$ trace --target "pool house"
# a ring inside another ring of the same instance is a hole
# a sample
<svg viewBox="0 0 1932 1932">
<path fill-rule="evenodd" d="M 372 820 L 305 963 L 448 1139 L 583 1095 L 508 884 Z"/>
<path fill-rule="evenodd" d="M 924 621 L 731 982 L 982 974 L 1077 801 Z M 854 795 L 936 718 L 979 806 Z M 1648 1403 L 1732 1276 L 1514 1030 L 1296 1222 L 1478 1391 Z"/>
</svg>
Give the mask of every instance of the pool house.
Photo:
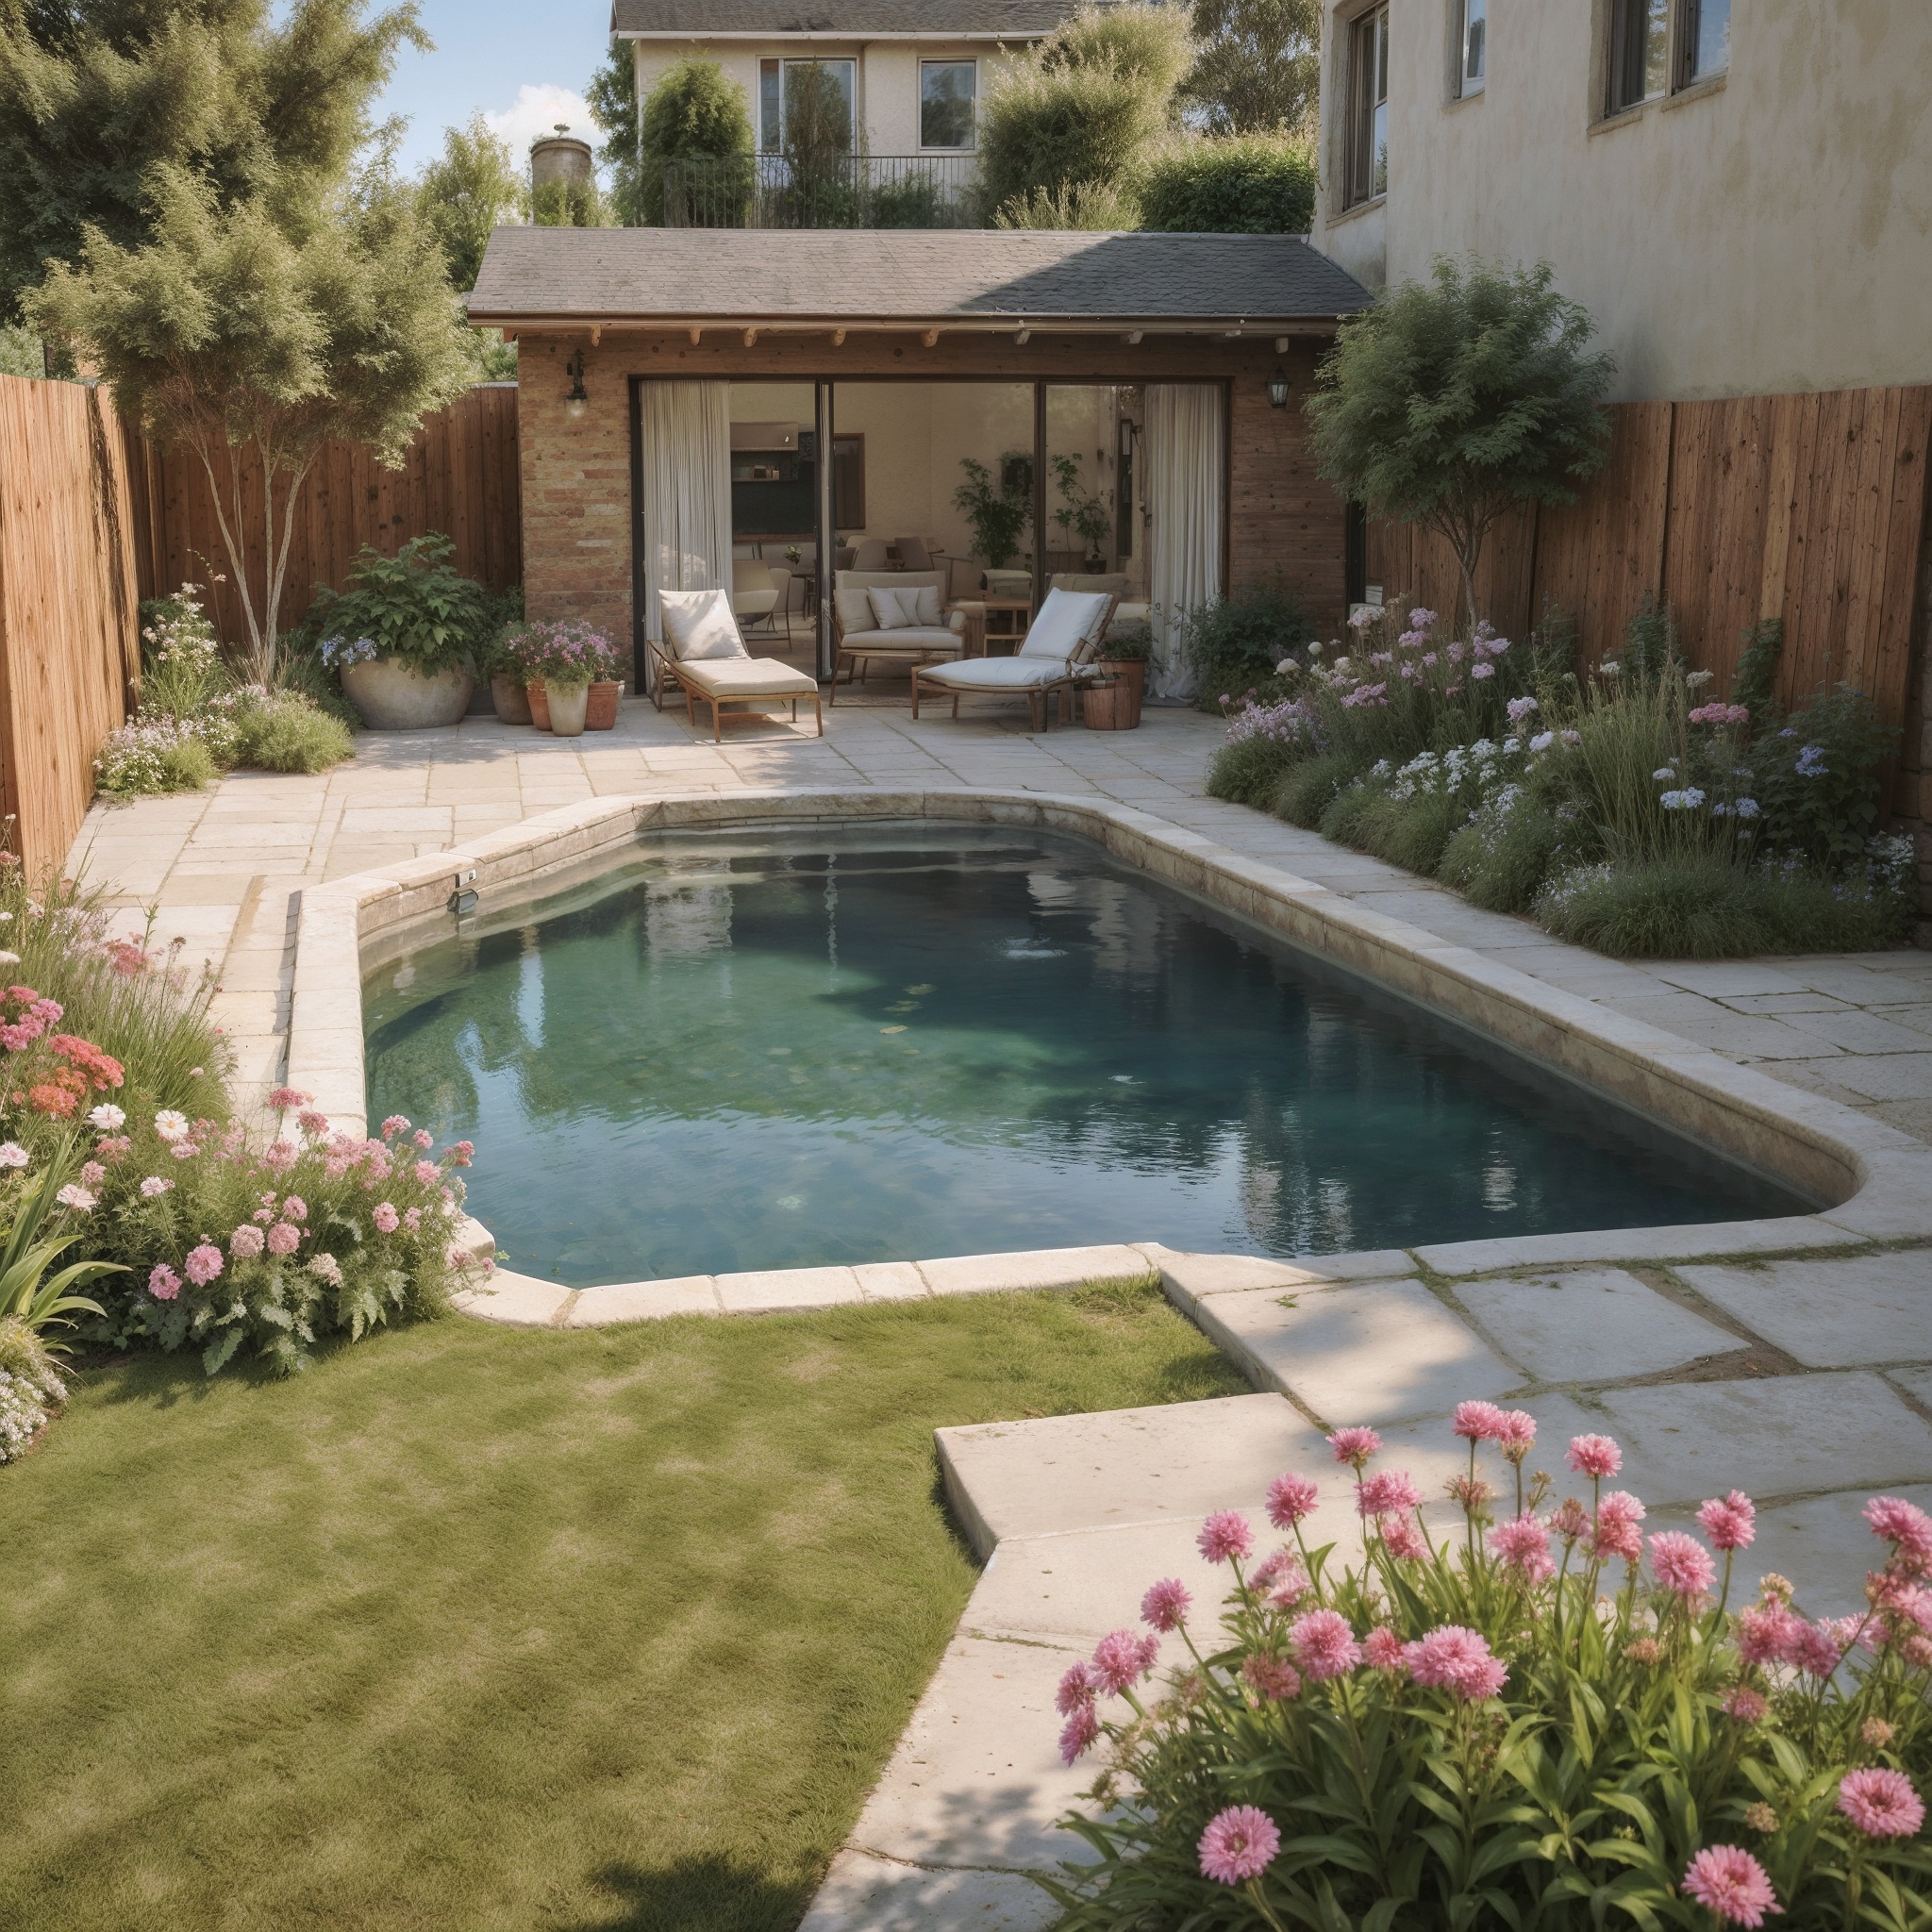
<svg viewBox="0 0 1932 1932">
<path fill-rule="evenodd" d="M 1341 319 L 1369 300 L 1350 276 L 1297 237 L 1020 231 L 701 230 L 511 227 L 494 233 L 468 313 L 518 341 L 525 583 L 532 617 L 580 617 L 632 645 L 641 689 L 649 641 L 662 637 L 658 592 L 727 587 L 748 645 L 827 681 L 840 662 L 839 573 L 908 573 L 932 582 L 949 610 L 971 605 L 989 651 L 1022 634 L 1055 579 L 1114 592 L 1124 618 L 1151 624 L 1155 692 L 1186 693 L 1177 620 L 1224 591 L 1274 584 L 1298 598 L 1318 626 L 1339 625 L 1350 597 L 1351 516 L 1316 471 L 1299 402 Z"/>
</svg>

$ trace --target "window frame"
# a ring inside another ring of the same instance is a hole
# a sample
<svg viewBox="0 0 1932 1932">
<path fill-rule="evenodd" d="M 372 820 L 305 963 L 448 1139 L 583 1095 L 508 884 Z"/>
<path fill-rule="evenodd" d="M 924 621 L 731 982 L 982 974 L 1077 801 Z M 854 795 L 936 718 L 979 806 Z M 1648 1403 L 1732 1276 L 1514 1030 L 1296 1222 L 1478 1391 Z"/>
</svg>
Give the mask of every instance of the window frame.
<svg viewBox="0 0 1932 1932">
<path fill-rule="evenodd" d="M 974 54 L 955 57 L 922 57 L 916 61 L 917 75 L 915 106 L 918 153 L 939 155 L 961 155 L 977 153 L 977 113 L 979 98 L 979 59 Z M 968 67 L 972 72 L 969 137 L 965 143 L 958 145 L 941 145 L 929 142 L 925 140 L 925 75 L 928 68 L 954 68 Z"/>
<path fill-rule="evenodd" d="M 1675 25 L 1677 44 L 1673 61 L 1674 92 L 1704 87 L 1727 75 L 1730 64 L 1729 27 L 1734 11 L 1734 0 L 1725 0 L 1725 43 L 1723 63 L 1700 71 L 1696 64 L 1705 8 L 1710 0 L 1677 0 Z"/>
<path fill-rule="evenodd" d="M 859 152 L 859 63 L 857 56 L 792 56 L 765 57 L 760 58 L 758 139 L 759 155 L 775 157 L 783 154 L 787 69 L 794 66 L 844 67 L 850 70 L 849 106 L 850 109 L 850 153 Z M 768 146 L 768 112 L 774 105 L 776 112 L 775 142 Z M 777 99 L 774 103 L 766 93 L 766 82 L 775 72 Z"/>
<path fill-rule="evenodd" d="M 1730 67 L 1729 35 L 1726 31 L 1724 63 L 1699 72 L 1697 58 L 1705 8 L 1712 0 L 1605 0 L 1600 47 L 1604 65 L 1599 111 L 1604 122 L 1636 115 L 1654 103 L 1668 102 L 1688 92 L 1702 92 L 1724 83 Z M 1645 24 L 1642 92 L 1630 92 L 1624 84 L 1635 62 L 1629 38 L 1633 23 L 1641 18 Z M 1735 11 L 1731 0 L 1724 0 L 1726 28 Z M 1651 45 L 1650 27 L 1657 25 L 1658 45 Z M 1655 22 L 1653 8 L 1661 4 L 1662 19 Z"/>
<path fill-rule="evenodd" d="M 1454 54 L 1455 63 L 1451 98 L 1457 100 L 1477 99 L 1486 92 L 1488 0 L 1453 0 L 1452 15 L 1455 25 Z M 1478 43 L 1481 71 L 1472 79 L 1468 72 L 1472 25 L 1480 36 Z M 1480 9 L 1472 21 L 1472 9 Z"/>
<path fill-rule="evenodd" d="M 1344 127 L 1343 180 L 1345 211 L 1368 205 L 1387 195 L 1387 132 L 1389 113 L 1390 0 L 1378 0 L 1346 21 L 1344 100 L 1348 103 Z M 1374 140 L 1377 110 L 1382 118 L 1383 142 L 1378 161 Z"/>
</svg>

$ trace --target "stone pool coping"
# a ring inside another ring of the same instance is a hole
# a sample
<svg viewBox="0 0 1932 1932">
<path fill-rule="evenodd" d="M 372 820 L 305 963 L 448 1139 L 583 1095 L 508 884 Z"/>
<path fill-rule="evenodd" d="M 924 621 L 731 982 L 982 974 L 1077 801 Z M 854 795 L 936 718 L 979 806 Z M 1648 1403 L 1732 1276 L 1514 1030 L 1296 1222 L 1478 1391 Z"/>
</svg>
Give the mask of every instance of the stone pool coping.
<svg viewBox="0 0 1932 1932">
<path fill-rule="evenodd" d="M 367 1132 L 361 986 L 366 960 L 392 956 L 450 917 L 454 893 L 473 891 L 481 919 L 602 869 L 647 836 L 670 830 L 918 820 L 1059 832 L 1091 839 L 1116 859 L 1247 919 L 1296 947 L 1352 971 L 1829 1205 L 1809 1215 L 1701 1225 L 1506 1238 L 1417 1249 L 1424 1265 L 1444 1274 L 1572 1262 L 1751 1256 L 1827 1247 L 1852 1240 L 1932 1240 L 1932 1146 L 1838 1102 L 1782 1082 L 1394 918 L 1147 812 L 1097 798 L 979 789 L 908 791 L 748 787 L 738 791 L 604 797 L 546 813 L 450 850 L 304 890 L 298 916 L 285 1075 L 341 1128 Z M 911 1286 L 903 1261 L 857 1270 L 811 1270 L 613 1285 L 579 1294 L 602 1296 L 612 1322 L 675 1311 L 813 1306 L 926 1291 Z M 1020 1257 L 951 1257 L 994 1284 Z M 550 1326 L 552 1316 L 511 1315 L 514 1282 L 491 1296 L 502 1319 Z M 471 1222 L 465 1240 L 479 1255 L 491 1251 L 487 1230 Z"/>
</svg>

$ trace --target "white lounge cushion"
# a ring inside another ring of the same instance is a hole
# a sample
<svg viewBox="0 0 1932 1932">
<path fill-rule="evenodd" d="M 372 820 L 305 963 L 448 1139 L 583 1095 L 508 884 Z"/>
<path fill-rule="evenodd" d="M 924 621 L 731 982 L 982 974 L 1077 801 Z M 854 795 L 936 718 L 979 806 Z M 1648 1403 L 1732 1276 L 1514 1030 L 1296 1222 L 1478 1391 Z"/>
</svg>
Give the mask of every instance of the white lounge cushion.
<svg viewBox="0 0 1932 1932">
<path fill-rule="evenodd" d="M 727 659 L 743 659 L 749 657 L 735 621 L 728 593 L 723 588 L 687 591 L 660 591 L 658 594 L 665 638 L 673 655 L 680 663 Z"/>
<path fill-rule="evenodd" d="M 1105 592 L 1072 592 L 1056 588 L 1049 591 L 1031 625 L 1018 656 L 1024 658 L 1050 658 L 1064 661 L 1074 659 L 1102 622 L 1111 600 Z"/>
<path fill-rule="evenodd" d="M 706 695 L 724 698 L 759 696 L 781 697 L 815 695 L 818 688 L 813 677 L 775 659 L 746 658 L 741 659 L 679 661 L 679 676 Z"/>
<path fill-rule="evenodd" d="M 1019 656 L 972 658 L 930 667 L 918 673 L 922 683 L 951 690 L 991 691 L 1032 690 L 1063 682 L 1077 673 L 1064 660 Z"/>
<path fill-rule="evenodd" d="M 901 651 L 911 654 L 935 650 L 960 650 L 963 641 L 960 635 L 948 627 L 918 625 L 887 630 L 846 633 L 841 641 L 846 651 L 874 654 Z"/>
</svg>

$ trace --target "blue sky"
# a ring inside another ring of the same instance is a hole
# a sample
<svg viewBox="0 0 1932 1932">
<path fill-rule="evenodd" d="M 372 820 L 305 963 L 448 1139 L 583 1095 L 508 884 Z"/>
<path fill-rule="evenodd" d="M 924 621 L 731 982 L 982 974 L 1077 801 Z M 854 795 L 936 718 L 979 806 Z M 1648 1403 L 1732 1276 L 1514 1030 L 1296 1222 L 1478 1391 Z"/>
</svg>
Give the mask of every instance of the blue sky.
<svg viewBox="0 0 1932 1932">
<path fill-rule="evenodd" d="M 480 108 L 520 157 L 531 139 L 565 120 L 575 132 L 594 135 L 582 108 L 582 91 L 608 47 L 609 0 L 421 0 L 422 22 L 436 49 L 427 56 L 406 50 L 377 108 L 378 119 L 400 113 L 410 123 L 401 152 L 402 166 L 411 173 L 439 150 L 445 126 L 463 124 Z"/>
</svg>

